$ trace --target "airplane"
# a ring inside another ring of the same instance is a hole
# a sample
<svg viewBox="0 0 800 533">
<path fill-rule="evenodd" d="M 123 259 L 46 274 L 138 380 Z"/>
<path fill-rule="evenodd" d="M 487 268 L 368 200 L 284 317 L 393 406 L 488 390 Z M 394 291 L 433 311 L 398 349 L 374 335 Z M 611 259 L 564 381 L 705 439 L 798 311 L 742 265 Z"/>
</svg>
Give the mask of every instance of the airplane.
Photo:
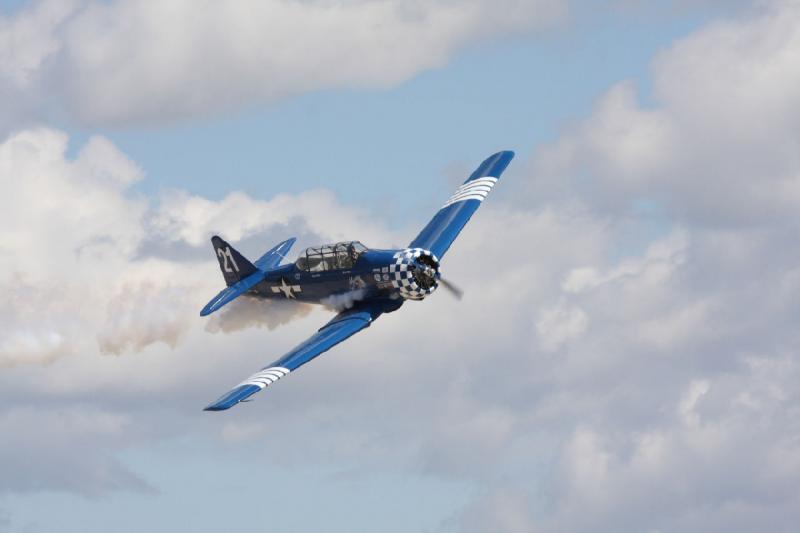
<svg viewBox="0 0 800 533">
<path fill-rule="evenodd" d="M 210 411 L 227 410 L 250 397 L 356 333 L 370 326 L 380 315 L 396 311 L 407 301 L 420 301 L 434 292 L 440 284 L 460 298 L 460 291 L 441 277 L 440 262 L 458 235 L 492 189 L 514 156 L 513 151 L 501 151 L 487 158 L 454 193 L 405 249 L 369 249 L 357 240 L 306 248 L 294 263 L 280 264 L 297 238 L 291 238 L 278 244 L 252 263 L 217 235 L 211 241 L 227 286 L 202 309 L 200 316 L 207 316 L 242 295 L 261 298 L 325 304 L 336 300 L 352 305 L 340 312 L 309 338 L 271 364 L 246 379 L 203 410 Z"/>
</svg>

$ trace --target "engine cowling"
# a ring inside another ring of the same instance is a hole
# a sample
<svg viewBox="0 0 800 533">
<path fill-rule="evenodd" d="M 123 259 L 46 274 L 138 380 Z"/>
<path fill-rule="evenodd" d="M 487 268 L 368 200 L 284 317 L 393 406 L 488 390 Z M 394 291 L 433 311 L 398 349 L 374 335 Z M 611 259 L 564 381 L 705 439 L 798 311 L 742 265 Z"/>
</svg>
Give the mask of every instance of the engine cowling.
<svg viewBox="0 0 800 533">
<path fill-rule="evenodd" d="M 389 270 L 393 287 L 397 289 L 400 295 L 406 299 L 421 300 L 438 288 L 439 272 L 439 260 L 432 252 L 419 248 L 408 248 L 394 254 L 394 263 L 390 265 Z"/>
</svg>

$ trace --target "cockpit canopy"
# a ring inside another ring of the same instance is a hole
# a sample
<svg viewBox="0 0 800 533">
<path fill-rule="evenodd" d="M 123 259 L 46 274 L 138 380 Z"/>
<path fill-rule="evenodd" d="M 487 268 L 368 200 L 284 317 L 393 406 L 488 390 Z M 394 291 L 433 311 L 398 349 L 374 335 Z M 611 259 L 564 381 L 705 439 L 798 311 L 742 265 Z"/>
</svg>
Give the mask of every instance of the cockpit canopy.
<svg viewBox="0 0 800 533">
<path fill-rule="evenodd" d="M 302 252 L 296 262 L 297 269 L 313 272 L 319 272 L 331 270 L 347 269 L 352 268 L 361 254 L 367 250 L 363 244 L 357 241 L 348 241 L 308 248 Z"/>
</svg>

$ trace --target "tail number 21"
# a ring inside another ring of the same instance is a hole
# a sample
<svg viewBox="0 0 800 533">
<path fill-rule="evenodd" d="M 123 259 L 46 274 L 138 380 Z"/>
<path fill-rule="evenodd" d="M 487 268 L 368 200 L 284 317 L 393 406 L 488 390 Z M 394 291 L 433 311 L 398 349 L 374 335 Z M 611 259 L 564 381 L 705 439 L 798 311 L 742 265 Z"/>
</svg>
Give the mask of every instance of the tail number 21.
<svg viewBox="0 0 800 533">
<path fill-rule="evenodd" d="M 222 266 L 224 271 L 228 273 L 239 272 L 239 268 L 233 257 L 230 247 L 226 247 L 224 250 L 218 247 L 217 252 L 218 257 L 222 260 Z M 231 264 L 234 267 L 231 270 Z"/>
</svg>

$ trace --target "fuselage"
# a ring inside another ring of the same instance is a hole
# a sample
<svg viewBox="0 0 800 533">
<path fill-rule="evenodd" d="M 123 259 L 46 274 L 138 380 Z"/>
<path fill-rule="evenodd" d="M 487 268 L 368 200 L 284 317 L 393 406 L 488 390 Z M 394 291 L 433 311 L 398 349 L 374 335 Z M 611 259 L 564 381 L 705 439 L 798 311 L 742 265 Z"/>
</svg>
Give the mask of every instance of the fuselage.
<svg viewBox="0 0 800 533">
<path fill-rule="evenodd" d="M 360 255 L 351 268 L 334 268 L 317 271 L 303 270 L 295 263 L 283 265 L 269 272 L 263 281 L 254 287 L 251 292 L 260 297 L 278 299 L 293 299 L 299 301 L 313 303 L 324 303 L 327 298 L 359 291 L 359 296 L 368 297 L 391 297 L 394 291 L 389 276 L 389 265 L 394 261 L 393 257 L 397 250 L 368 250 Z"/>
<path fill-rule="evenodd" d="M 319 303 L 339 307 L 349 299 L 360 300 L 375 298 L 402 299 L 422 299 L 436 288 L 438 261 L 427 259 L 431 266 L 429 273 L 430 286 L 421 288 L 416 282 L 420 277 L 417 271 L 422 272 L 426 265 L 419 263 L 420 259 L 426 260 L 426 251 L 410 249 L 365 249 L 353 252 L 352 243 L 338 243 L 334 245 L 308 249 L 293 263 L 280 266 L 267 272 L 264 279 L 250 290 L 248 294 L 262 298 L 292 300 L 311 303 Z M 350 256 L 344 255 L 346 251 L 341 252 L 343 260 L 338 260 L 334 251 L 331 257 L 322 255 L 318 251 L 340 246 L 345 251 L 350 245 Z"/>
</svg>

